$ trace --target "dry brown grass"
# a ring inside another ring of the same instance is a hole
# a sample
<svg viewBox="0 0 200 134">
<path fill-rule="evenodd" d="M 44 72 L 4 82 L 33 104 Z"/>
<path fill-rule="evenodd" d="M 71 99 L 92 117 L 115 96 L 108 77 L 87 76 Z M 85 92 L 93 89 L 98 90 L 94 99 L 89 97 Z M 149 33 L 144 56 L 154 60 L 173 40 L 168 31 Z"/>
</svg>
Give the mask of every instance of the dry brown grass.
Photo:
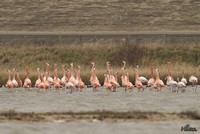
<svg viewBox="0 0 200 134">
<path fill-rule="evenodd" d="M 158 43 L 152 43 L 126 44 L 114 44 L 116 43 L 106 44 L 108 43 L 102 44 L 97 42 L 96 44 L 91 43 L 90 45 L 86 43 L 81 45 L 67 45 L 63 44 L 57 45 L 44 45 L 40 46 L 36 45 L 1 45 L 0 48 L 1 51 L 0 56 L 0 83 L 5 84 L 7 77 L 6 70 L 14 67 L 18 69 L 23 80 L 25 76 L 25 67 L 29 64 L 31 76 L 30 76 L 34 84 L 37 77 L 36 70 L 39 66 L 43 72 L 45 69 L 45 63 L 48 62 L 51 66 L 51 74 L 53 77 L 53 64 L 56 63 L 59 65 L 59 69 L 60 77 L 62 76 L 61 65 L 66 64 L 68 68 L 70 63 L 72 62 L 76 65 L 80 65 L 82 69 L 81 70 L 83 81 L 87 84 L 89 84 L 90 70 L 91 65 L 90 64 L 91 60 L 96 62 L 97 76 L 99 77 L 101 84 L 103 81 L 103 75 L 106 71 L 105 65 L 106 61 L 110 61 L 112 66 L 113 72 L 120 72 L 119 76 L 121 76 L 122 59 L 127 61 L 127 70 L 130 74 L 130 80 L 134 82 L 134 73 L 133 69 L 136 65 L 140 65 L 140 75 L 150 78 L 150 65 L 154 64 L 155 68 L 159 68 L 160 70 L 162 80 L 166 77 L 167 73 L 167 69 L 166 62 L 171 60 L 172 64 L 172 73 L 174 78 L 182 77 L 182 70 L 185 69 L 185 77 L 188 78 L 192 74 L 193 74 L 200 78 L 200 48 L 199 44 L 169 44 L 161 45 Z"/>
<path fill-rule="evenodd" d="M 2 0 L 0 4 L 0 31 L 175 31 L 200 31 L 199 0 L 132 0 L 133 1 L 127 0 L 120 1 L 112 0 L 107 1 L 85 0 L 86 1 L 72 0 L 68 1 L 64 0 L 54 1 L 44 0 L 40 1 L 30 0 L 19 0 L 21 1 L 13 0 Z"/>
</svg>

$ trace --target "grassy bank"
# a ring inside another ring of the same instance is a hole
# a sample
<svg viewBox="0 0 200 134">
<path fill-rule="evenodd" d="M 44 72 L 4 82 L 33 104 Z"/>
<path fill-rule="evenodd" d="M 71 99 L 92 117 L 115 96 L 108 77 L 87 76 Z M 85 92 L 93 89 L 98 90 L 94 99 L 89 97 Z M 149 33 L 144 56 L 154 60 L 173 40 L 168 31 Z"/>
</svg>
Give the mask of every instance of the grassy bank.
<svg viewBox="0 0 200 134">
<path fill-rule="evenodd" d="M 161 76 L 163 79 L 167 74 L 167 69 L 166 62 L 171 60 L 172 64 L 172 71 L 174 78 L 182 76 L 182 70 L 185 69 L 185 74 L 187 78 L 192 74 L 195 74 L 200 79 L 200 44 L 179 44 L 175 45 L 171 44 L 159 45 L 158 43 L 150 44 L 141 44 L 135 45 L 131 44 L 127 45 L 121 44 L 96 44 L 68 45 L 37 46 L 35 45 L 15 45 L 0 46 L 1 53 L 0 54 L 0 83 L 3 84 L 6 82 L 7 78 L 6 70 L 14 67 L 18 69 L 23 80 L 25 76 L 25 68 L 28 64 L 30 68 L 31 78 L 34 82 L 37 77 L 36 72 L 37 67 L 40 67 L 43 71 L 45 68 L 45 61 L 52 65 L 56 62 L 59 66 L 60 76 L 62 76 L 61 67 L 62 64 L 66 64 L 68 68 L 72 61 L 75 65 L 79 65 L 82 67 L 82 71 L 83 81 L 89 84 L 90 68 L 91 67 L 90 62 L 95 61 L 97 65 L 97 74 L 102 84 L 103 81 L 103 75 L 106 70 L 105 65 L 106 61 L 110 61 L 114 72 L 118 71 L 120 77 L 121 73 L 122 60 L 126 60 L 128 65 L 127 68 L 130 73 L 131 79 L 133 82 L 133 69 L 136 65 L 140 65 L 140 74 L 149 78 L 150 74 L 150 65 L 154 64 L 156 68 L 160 68 Z M 51 71 L 53 71 L 53 66 L 51 66 Z M 53 72 L 50 74 L 53 75 Z"/>
<path fill-rule="evenodd" d="M 156 1 L 148 0 L 126 0 L 120 1 L 116 0 L 102 1 L 90 0 L 80 1 L 76 0 L 70 1 L 63 0 L 55 1 L 44 0 L 40 1 L 30 0 L 19 0 L 21 1 L 13 0 L 2 0 L 0 6 L 0 30 L 3 31 L 71 31 L 175 31 L 200 31 L 199 14 L 199 0 L 154 0 Z"/>
</svg>

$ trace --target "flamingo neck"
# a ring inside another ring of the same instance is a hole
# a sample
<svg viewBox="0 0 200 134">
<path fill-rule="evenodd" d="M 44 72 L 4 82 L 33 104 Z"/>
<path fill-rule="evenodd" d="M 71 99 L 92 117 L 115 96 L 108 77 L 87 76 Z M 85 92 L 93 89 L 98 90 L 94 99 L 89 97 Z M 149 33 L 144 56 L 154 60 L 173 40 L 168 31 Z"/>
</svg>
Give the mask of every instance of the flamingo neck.
<svg viewBox="0 0 200 134">
<path fill-rule="evenodd" d="M 11 80 L 11 76 L 9 71 L 8 76 L 8 80 Z"/>
<path fill-rule="evenodd" d="M 157 70 L 156 75 L 156 79 L 159 80 L 160 79 L 159 76 L 159 72 Z"/>
<path fill-rule="evenodd" d="M 15 79 L 15 72 L 13 72 L 13 79 Z"/>
<path fill-rule="evenodd" d="M 154 78 L 154 74 L 153 67 L 151 69 L 151 77 Z"/>
<path fill-rule="evenodd" d="M 40 73 L 38 69 L 38 79 L 40 79 Z"/>
</svg>

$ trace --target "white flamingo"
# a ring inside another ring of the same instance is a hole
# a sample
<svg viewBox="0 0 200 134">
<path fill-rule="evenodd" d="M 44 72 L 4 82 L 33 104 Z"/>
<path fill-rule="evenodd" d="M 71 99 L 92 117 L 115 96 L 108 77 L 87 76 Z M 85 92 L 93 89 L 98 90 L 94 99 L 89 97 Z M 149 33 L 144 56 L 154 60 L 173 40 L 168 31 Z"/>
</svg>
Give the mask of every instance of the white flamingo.
<svg viewBox="0 0 200 134">
<path fill-rule="evenodd" d="M 184 68 L 183 70 L 183 75 L 181 81 L 181 82 L 185 83 L 185 86 L 187 84 L 187 80 L 184 76 Z"/>
<path fill-rule="evenodd" d="M 18 84 L 15 78 L 15 68 L 13 68 L 13 77 L 12 81 L 13 85 L 14 88 L 18 87 Z"/>
<path fill-rule="evenodd" d="M 137 79 L 143 84 L 149 83 L 148 82 L 147 78 L 143 76 L 139 76 Z M 139 71 L 139 65 L 136 66 Z"/>
<path fill-rule="evenodd" d="M 41 78 L 40 72 L 40 68 L 37 68 L 38 78 L 35 83 L 35 87 L 38 88 L 39 88 L 39 86 L 41 82 L 40 76 Z"/>
<path fill-rule="evenodd" d="M 184 82 L 180 81 L 179 82 L 179 78 L 177 78 L 177 85 L 178 89 L 181 89 L 183 93 L 184 91 L 185 93 L 186 84 Z"/>
<path fill-rule="evenodd" d="M 50 75 L 50 67 L 48 66 L 50 66 L 47 62 L 46 65 L 46 73 L 47 77 L 46 75 L 47 78 L 46 78 L 49 83 L 51 86 L 54 85 L 54 80 Z"/>
<path fill-rule="evenodd" d="M 171 62 L 167 62 L 168 68 L 168 76 L 164 79 L 168 80 L 166 81 L 166 85 L 168 85 L 168 86 L 172 84 L 171 82 L 171 84 L 168 82 L 175 80 L 172 78 L 171 71 Z"/>
<path fill-rule="evenodd" d="M 193 85 L 191 86 L 196 86 L 196 87 L 192 89 L 196 92 L 198 80 L 198 78 L 193 75 L 189 77 L 189 82 Z"/>
</svg>

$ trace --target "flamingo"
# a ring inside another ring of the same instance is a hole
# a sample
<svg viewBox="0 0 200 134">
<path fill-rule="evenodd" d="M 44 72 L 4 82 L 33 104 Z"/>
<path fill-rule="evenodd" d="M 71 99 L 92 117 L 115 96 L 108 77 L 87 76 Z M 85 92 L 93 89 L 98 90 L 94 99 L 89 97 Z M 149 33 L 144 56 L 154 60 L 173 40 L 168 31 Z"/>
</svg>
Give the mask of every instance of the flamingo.
<svg viewBox="0 0 200 134">
<path fill-rule="evenodd" d="M 72 83 L 74 86 L 75 87 L 77 87 L 78 83 L 78 82 L 75 77 L 74 74 L 74 64 L 72 63 L 69 65 L 71 66 L 70 69 L 70 76 L 68 81 Z"/>
<path fill-rule="evenodd" d="M 122 77 L 121 78 L 122 82 L 122 86 L 125 87 L 125 91 L 126 93 L 127 89 L 132 90 L 134 87 L 134 85 L 130 82 L 129 78 L 129 74 L 127 73 L 125 73 L 125 69 L 126 61 L 121 61 L 123 62 L 122 73 Z"/>
<path fill-rule="evenodd" d="M 9 88 L 13 88 L 13 84 L 11 78 L 10 70 L 7 70 L 8 74 L 8 80 L 6 84 L 6 87 Z"/>
<path fill-rule="evenodd" d="M 193 85 L 191 86 L 195 86 L 196 84 L 196 88 L 192 89 L 196 92 L 198 80 L 198 78 L 193 75 L 192 74 L 189 78 L 189 82 Z"/>
<path fill-rule="evenodd" d="M 18 70 L 16 70 L 16 79 L 19 87 L 22 87 L 22 80 L 20 78 Z"/>
<path fill-rule="evenodd" d="M 184 91 L 185 93 L 186 84 L 184 82 L 180 81 L 179 82 L 179 78 L 177 78 L 177 85 L 178 89 L 181 89 L 183 93 Z M 183 90 L 183 88 L 184 88 L 184 89 Z"/>
<path fill-rule="evenodd" d="M 41 80 L 38 86 L 39 88 L 43 90 L 45 87 L 44 82 L 44 78 L 42 74 L 40 74 L 40 80 Z"/>
<path fill-rule="evenodd" d="M 105 89 L 110 90 L 108 91 L 112 91 L 113 86 L 109 80 L 108 76 L 109 78 L 108 74 L 104 74 L 105 79 L 104 80 L 104 85 Z"/>
<path fill-rule="evenodd" d="M 40 79 L 41 75 L 40 72 L 40 68 L 37 68 L 38 78 L 35 83 L 35 87 L 38 88 L 39 88 L 39 86 L 41 82 L 41 77 Z"/>
<path fill-rule="evenodd" d="M 18 87 L 18 84 L 15 78 L 15 68 L 13 68 L 13 77 L 12 81 L 13 85 L 14 88 Z"/>
<path fill-rule="evenodd" d="M 165 79 L 167 80 L 166 84 L 168 85 L 172 92 L 176 92 L 177 91 L 178 93 L 178 90 L 176 90 L 177 86 L 177 82 L 173 80 L 175 79 L 172 78 L 171 67 L 171 62 L 167 62 L 168 68 L 168 75 Z"/>
<path fill-rule="evenodd" d="M 68 89 L 66 88 L 70 89 L 70 93 L 72 93 L 73 89 L 75 88 L 74 84 L 70 81 L 69 80 L 70 76 L 71 78 L 71 73 L 69 69 L 67 69 L 66 78 L 65 90 L 66 89 Z"/>
<path fill-rule="evenodd" d="M 139 92 L 141 88 L 143 92 L 144 90 L 144 88 L 141 81 L 139 81 L 138 77 L 139 79 L 139 74 L 137 69 L 134 69 L 135 73 L 135 85 L 138 89 Z"/>
<path fill-rule="evenodd" d="M 82 90 L 85 86 L 85 85 L 81 78 L 80 71 L 81 67 L 80 66 L 76 66 L 78 67 L 77 74 L 76 78 L 78 82 L 78 85 L 77 85 L 80 90 L 81 92 Z"/>
<path fill-rule="evenodd" d="M 55 69 L 54 72 L 54 87 L 57 89 L 55 90 L 59 90 L 61 86 L 60 83 L 60 79 L 59 81 L 57 69 Z"/>
<path fill-rule="evenodd" d="M 29 71 L 29 67 L 27 65 L 26 70 L 26 78 L 25 78 L 23 87 L 26 88 L 30 88 L 32 84 L 31 79 L 30 81 L 29 74 L 30 74 Z"/>
<path fill-rule="evenodd" d="M 129 91 L 133 91 L 134 85 L 130 82 L 129 78 L 129 74 L 128 73 L 126 74 L 127 78 L 126 85 L 129 90 Z"/>
<path fill-rule="evenodd" d="M 148 81 L 147 84 L 148 87 L 150 87 L 155 83 L 154 72 L 154 66 L 152 64 L 151 69 L 151 77 Z"/>
<path fill-rule="evenodd" d="M 143 77 L 145 76 L 138 76 L 138 80 L 143 84 L 149 83 L 148 82 L 147 78 Z M 139 69 L 139 65 L 135 66 Z"/>
<path fill-rule="evenodd" d="M 156 91 L 162 91 L 160 90 L 164 87 L 164 83 L 160 78 L 159 73 L 159 69 L 156 69 L 156 78 L 155 83 L 151 86 L 156 89 L 158 90 Z"/>
<path fill-rule="evenodd" d="M 172 81 L 173 81 L 173 79 L 171 73 L 171 62 L 167 62 L 168 68 L 168 75 L 165 79 L 167 80 L 166 83 L 169 87 L 169 82 Z"/>
<path fill-rule="evenodd" d="M 111 73 L 110 62 L 108 61 L 106 62 L 107 74 L 108 72 L 107 77 L 108 81 L 110 81 L 110 84 L 111 82 L 113 89 L 112 87 L 112 91 L 116 91 L 116 88 L 119 87 L 119 82 L 118 84 L 117 80 L 114 75 L 111 75 Z"/>
<path fill-rule="evenodd" d="M 97 88 L 101 86 L 98 79 L 96 75 L 95 63 L 93 62 L 91 62 L 92 66 L 91 73 L 90 82 L 93 88 L 93 91 L 97 91 Z"/>
<path fill-rule="evenodd" d="M 54 85 L 53 81 L 54 83 L 54 81 L 52 77 L 50 75 L 50 67 L 48 66 L 50 66 L 47 62 L 46 64 L 46 69 L 47 77 L 47 81 L 48 81 L 50 85 Z"/>
<path fill-rule="evenodd" d="M 66 77 L 65 66 L 67 65 L 62 65 L 63 75 L 62 79 L 61 77 L 61 82 L 60 80 L 61 85 L 65 85 L 66 83 Z"/>
<path fill-rule="evenodd" d="M 122 73 L 122 77 L 121 78 L 122 82 L 122 86 L 125 87 L 125 92 L 126 90 L 126 83 L 127 79 L 128 79 L 126 74 L 125 71 L 126 61 L 121 61 L 123 62 Z"/>
<path fill-rule="evenodd" d="M 43 80 L 44 84 L 44 88 L 47 89 L 51 88 L 50 87 L 50 84 L 48 80 L 48 73 L 46 71 L 45 76 Z"/>
<path fill-rule="evenodd" d="M 54 74 L 54 80 L 56 79 L 58 79 L 56 80 L 60 82 L 60 78 L 58 76 L 58 72 L 57 74 L 58 69 L 58 65 L 56 64 L 54 64 L 54 72 L 56 70 L 57 75 L 56 78 Z"/>
<path fill-rule="evenodd" d="M 184 68 L 183 70 L 183 75 L 181 81 L 181 82 L 185 83 L 185 86 L 187 84 L 187 80 L 184 76 Z"/>
</svg>

